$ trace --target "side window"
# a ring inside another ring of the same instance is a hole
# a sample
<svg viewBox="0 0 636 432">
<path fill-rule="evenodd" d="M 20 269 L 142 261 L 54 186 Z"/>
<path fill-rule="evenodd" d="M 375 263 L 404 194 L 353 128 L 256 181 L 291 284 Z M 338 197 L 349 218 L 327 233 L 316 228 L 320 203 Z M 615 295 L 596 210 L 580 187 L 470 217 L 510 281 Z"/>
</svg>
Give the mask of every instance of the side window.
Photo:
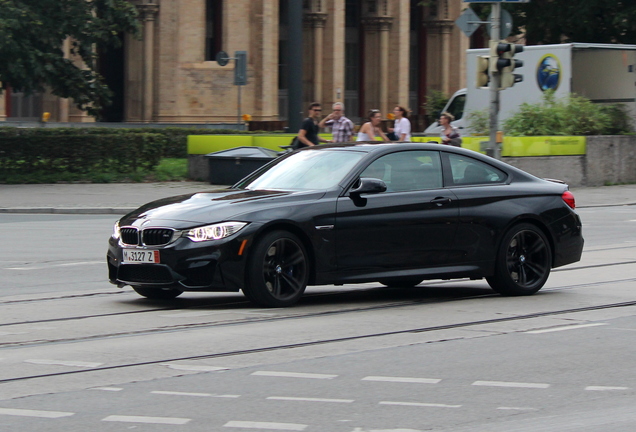
<svg viewBox="0 0 636 432">
<path fill-rule="evenodd" d="M 394 153 L 380 157 L 369 165 L 362 173 L 360 177 L 369 177 L 381 179 L 387 184 L 387 192 L 400 192 L 440 188 L 443 186 L 441 165 L 439 152 L 434 151 L 404 151 Z"/>
<path fill-rule="evenodd" d="M 501 183 L 505 181 L 507 177 L 506 173 L 492 166 L 472 158 L 460 155 L 452 154 L 448 154 L 452 173 L 453 181 L 455 185 L 476 185 Z"/>
<path fill-rule="evenodd" d="M 463 115 L 466 98 L 466 95 L 460 95 L 453 100 L 451 104 L 448 108 L 448 112 L 449 112 L 453 115 L 455 120 L 461 119 Z"/>
</svg>

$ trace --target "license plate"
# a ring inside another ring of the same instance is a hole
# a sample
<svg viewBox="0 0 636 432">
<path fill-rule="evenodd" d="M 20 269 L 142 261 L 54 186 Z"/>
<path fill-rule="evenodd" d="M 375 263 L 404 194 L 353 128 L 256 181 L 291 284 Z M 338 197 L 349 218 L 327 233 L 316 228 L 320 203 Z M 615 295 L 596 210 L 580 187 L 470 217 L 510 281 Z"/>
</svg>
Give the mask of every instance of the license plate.
<svg viewBox="0 0 636 432">
<path fill-rule="evenodd" d="M 145 263 L 160 263 L 160 252 L 157 250 L 152 251 L 148 250 L 127 249 L 123 249 L 123 262 L 135 264 L 136 263 L 140 264 Z"/>
</svg>

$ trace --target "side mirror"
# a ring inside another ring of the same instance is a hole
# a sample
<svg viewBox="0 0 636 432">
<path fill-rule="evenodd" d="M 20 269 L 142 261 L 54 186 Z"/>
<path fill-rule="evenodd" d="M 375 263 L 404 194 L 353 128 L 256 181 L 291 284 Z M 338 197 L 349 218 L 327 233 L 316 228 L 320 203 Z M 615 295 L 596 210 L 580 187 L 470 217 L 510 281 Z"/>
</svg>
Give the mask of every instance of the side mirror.
<svg viewBox="0 0 636 432">
<path fill-rule="evenodd" d="M 351 195 L 359 196 L 361 194 L 372 194 L 384 192 L 387 190 L 387 186 L 384 181 L 376 178 L 360 178 L 358 183 L 355 187 L 350 190 Z"/>
</svg>

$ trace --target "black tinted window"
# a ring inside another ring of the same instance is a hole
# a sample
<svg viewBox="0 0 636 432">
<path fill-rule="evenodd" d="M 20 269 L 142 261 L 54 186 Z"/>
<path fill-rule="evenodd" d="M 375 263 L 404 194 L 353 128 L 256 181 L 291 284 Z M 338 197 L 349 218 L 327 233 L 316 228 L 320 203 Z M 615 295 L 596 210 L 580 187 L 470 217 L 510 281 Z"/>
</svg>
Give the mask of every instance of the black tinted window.
<svg viewBox="0 0 636 432">
<path fill-rule="evenodd" d="M 371 163 L 363 172 L 360 177 L 368 177 L 382 179 L 387 185 L 387 192 L 397 192 L 441 188 L 443 184 L 442 181 L 442 173 L 439 153 L 434 151 L 404 151 L 383 156 Z"/>
<path fill-rule="evenodd" d="M 452 172 L 453 181 L 455 185 L 464 185 L 487 184 L 500 183 L 505 181 L 507 177 L 506 173 L 492 166 L 475 159 L 461 155 L 449 154 L 449 158 Z"/>
</svg>

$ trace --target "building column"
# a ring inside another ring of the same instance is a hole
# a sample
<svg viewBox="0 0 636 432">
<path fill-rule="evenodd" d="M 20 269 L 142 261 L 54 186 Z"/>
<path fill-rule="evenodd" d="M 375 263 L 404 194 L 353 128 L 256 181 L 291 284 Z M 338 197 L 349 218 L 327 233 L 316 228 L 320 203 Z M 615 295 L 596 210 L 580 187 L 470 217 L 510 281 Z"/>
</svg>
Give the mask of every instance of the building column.
<svg viewBox="0 0 636 432">
<path fill-rule="evenodd" d="M 6 109 L 6 103 L 7 105 L 6 98 L 7 92 L 6 90 L 1 93 L 0 94 L 0 122 L 5 121 L 6 121 L 7 116 Z M 0 81 L 0 86 L 1 88 L 2 84 Z"/>
<path fill-rule="evenodd" d="M 68 98 L 59 98 L 58 103 L 58 109 L 57 122 L 69 122 L 70 114 L 69 105 L 70 107 L 70 102 Z M 66 38 L 63 43 L 62 49 L 63 51 L 63 56 L 66 60 L 70 58 L 70 38 Z"/>
<path fill-rule="evenodd" d="M 377 81 L 377 92 L 378 97 L 377 106 L 385 116 L 388 112 L 389 104 L 389 95 L 390 81 L 389 70 L 390 48 L 390 31 L 393 21 L 393 17 L 383 16 L 385 17 L 367 17 L 362 20 L 367 32 L 364 38 L 369 39 L 370 34 L 378 32 L 378 44 L 377 57 L 368 59 L 378 69 Z"/>
<path fill-rule="evenodd" d="M 454 24 L 451 22 L 443 22 L 440 30 L 442 42 L 442 47 L 441 66 L 442 72 L 441 89 L 444 94 L 450 94 L 450 69 L 451 65 L 450 58 L 452 54 L 450 45 L 452 28 Z"/>
<path fill-rule="evenodd" d="M 322 3 L 324 10 L 329 11 L 324 33 L 325 38 L 324 47 L 324 65 L 323 98 L 320 102 L 329 107 L 335 102 L 345 102 L 345 49 L 346 43 L 345 20 L 346 0 L 329 0 Z M 357 113 L 357 107 L 352 107 L 345 106 L 345 115 Z"/>
<path fill-rule="evenodd" d="M 313 76 L 314 96 L 313 100 L 317 101 L 322 103 L 324 88 L 324 81 L 323 77 L 324 69 L 324 36 L 325 26 L 327 19 L 327 14 L 323 13 L 305 13 L 304 20 L 310 22 L 312 30 L 313 44 L 313 63 L 314 67 Z"/>
<path fill-rule="evenodd" d="M 138 6 L 143 24 L 143 82 L 142 86 L 143 90 L 142 99 L 142 121 L 147 122 L 152 122 L 154 115 L 154 53 L 155 43 L 154 41 L 156 16 L 159 10 L 159 4 L 144 4 Z"/>
</svg>

